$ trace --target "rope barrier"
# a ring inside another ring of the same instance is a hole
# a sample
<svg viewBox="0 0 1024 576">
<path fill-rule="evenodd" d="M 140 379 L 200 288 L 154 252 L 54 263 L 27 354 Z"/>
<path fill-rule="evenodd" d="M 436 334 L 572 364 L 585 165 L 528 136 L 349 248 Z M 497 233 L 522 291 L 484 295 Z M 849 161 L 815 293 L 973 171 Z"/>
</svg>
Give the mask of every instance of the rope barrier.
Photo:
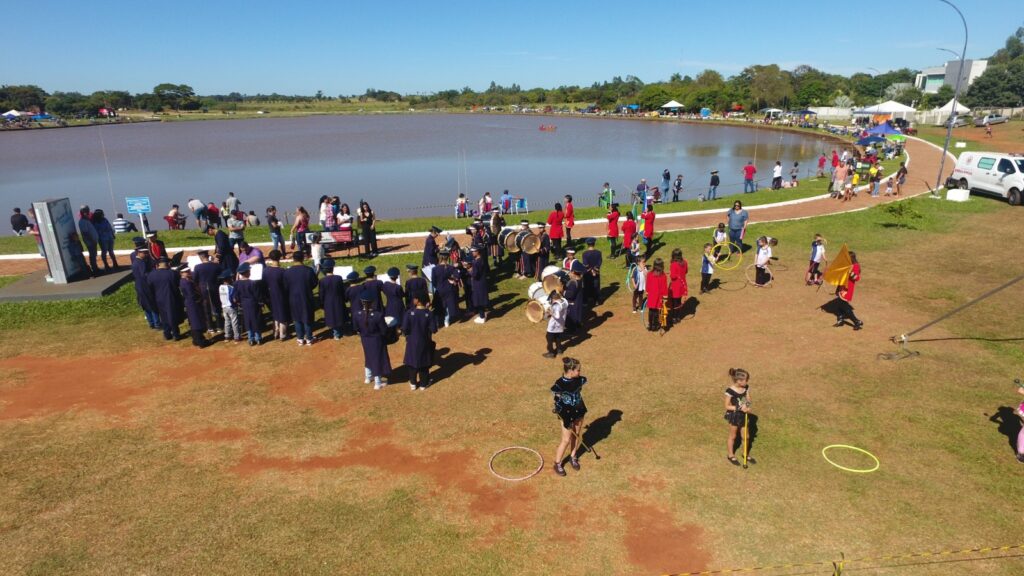
<svg viewBox="0 0 1024 576">
<path fill-rule="evenodd" d="M 731 574 L 800 568 L 823 566 L 833 566 L 836 570 L 835 574 L 839 574 L 841 570 L 849 568 L 849 564 L 881 562 L 890 562 L 896 560 L 905 560 L 918 558 L 941 557 L 970 554 L 977 554 L 1018 550 L 1024 550 L 1024 544 L 993 547 L 984 547 L 956 550 L 950 550 L 934 552 L 920 552 L 860 558 L 851 560 L 847 559 L 783 564 L 738 568 L 733 568 L 693 572 L 670 573 L 663 576 L 706 576 L 722 574 Z"/>
</svg>

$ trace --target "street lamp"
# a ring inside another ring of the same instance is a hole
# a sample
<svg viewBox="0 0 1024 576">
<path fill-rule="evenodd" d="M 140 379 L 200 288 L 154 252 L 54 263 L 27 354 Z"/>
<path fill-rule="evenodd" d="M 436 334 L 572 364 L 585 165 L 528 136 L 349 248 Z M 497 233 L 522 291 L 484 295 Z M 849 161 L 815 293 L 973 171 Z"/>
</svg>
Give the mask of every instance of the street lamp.
<svg viewBox="0 0 1024 576">
<path fill-rule="evenodd" d="M 965 38 L 962 52 L 960 56 L 960 68 L 958 72 L 952 103 L 952 108 L 949 119 L 947 121 L 947 131 L 935 187 L 937 188 L 941 186 L 944 169 L 944 165 L 946 158 L 952 133 L 954 119 L 963 76 L 963 68 L 966 55 L 966 51 L 968 39 L 968 30 L 965 18 L 962 13 L 953 3 L 948 0 L 938 0 L 952 7 L 958 13 L 963 25 Z"/>
</svg>

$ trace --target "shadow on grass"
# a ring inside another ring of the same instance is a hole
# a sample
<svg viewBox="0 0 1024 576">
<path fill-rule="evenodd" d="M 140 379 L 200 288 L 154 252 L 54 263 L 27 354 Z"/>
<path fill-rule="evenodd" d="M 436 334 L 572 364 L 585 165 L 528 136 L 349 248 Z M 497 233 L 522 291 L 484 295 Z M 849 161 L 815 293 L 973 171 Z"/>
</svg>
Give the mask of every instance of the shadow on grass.
<svg viewBox="0 0 1024 576">
<path fill-rule="evenodd" d="M 596 316 L 591 320 L 584 318 L 584 323 L 585 327 L 576 328 L 575 332 L 568 333 L 568 335 L 563 342 L 563 346 L 567 348 L 578 345 L 590 339 L 592 336 L 591 332 L 600 326 L 615 315 L 610 311 L 606 311 L 602 314 Z"/>
<path fill-rule="evenodd" d="M 517 297 L 511 293 L 505 293 L 495 298 L 490 301 L 490 311 L 488 314 L 488 319 L 494 319 L 501 318 L 511 310 L 516 308 L 528 300 L 523 297 Z"/>
<path fill-rule="evenodd" d="M 438 369 L 431 374 L 431 381 L 435 384 L 443 380 L 452 376 L 460 370 L 471 365 L 476 366 L 481 365 L 492 351 L 490 348 L 480 348 L 475 353 L 453 352 L 448 347 L 439 349 L 435 353 L 435 357 Z"/>
<path fill-rule="evenodd" d="M 586 428 L 583 434 L 583 440 L 587 445 L 592 447 L 598 444 L 610 436 L 615 425 L 622 420 L 623 411 L 616 409 L 611 409 L 606 416 L 599 417 L 592 421 Z"/>
<path fill-rule="evenodd" d="M 1016 455 L 1016 444 L 1018 436 L 1022 428 L 1021 420 L 1014 412 L 1013 408 L 1006 406 L 1002 406 L 997 409 L 997 412 L 990 417 L 989 421 L 998 424 L 998 432 L 1006 436 L 1011 449 Z"/>
</svg>

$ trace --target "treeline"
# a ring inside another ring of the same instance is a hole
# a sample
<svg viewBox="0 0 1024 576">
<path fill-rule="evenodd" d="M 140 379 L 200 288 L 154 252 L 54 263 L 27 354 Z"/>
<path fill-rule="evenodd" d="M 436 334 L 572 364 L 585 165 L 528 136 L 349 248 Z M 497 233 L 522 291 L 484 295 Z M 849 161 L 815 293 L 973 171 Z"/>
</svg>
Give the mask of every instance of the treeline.
<svg viewBox="0 0 1024 576">
<path fill-rule="evenodd" d="M 804 65 L 786 71 L 772 64 L 750 66 L 729 78 L 713 70 L 706 70 L 693 77 L 673 74 L 668 81 L 646 83 L 634 76 L 617 77 L 585 87 L 577 86 L 523 89 L 519 85 L 503 86 L 493 82 L 482 92 L 467 87 L 440 91 L 432 94 L 404 95 L 394 91 L 370 88 L 362 94 L 329 96 L 320 91 L 313 95 L 239 94 L 198 96 L 187 84 L 165 83 L 155 86 L 152 92 L 134 94 L 119 90 L 98 91 L 88 95 L 75 92 L 47 92 L 35 85 L 0 86 L 0 108 L 44 111 L 63 116 L 95 116 L 100 109 L 185 110 L 235 110 L 242 104 L 311 103 L 327 101 L 401 103 L 410 107 L 541 106 L 573 104 L 609 109 L 634 103 L 644 110 L 655 110 L 673 98 L 691 112 L 706 108 L 716 111 L 757 110 L 767 107 L 793 109 L 814 106 L 856 107 L 890 99 L 922 109 L 943 105 L 952 97 L 953 89 L 944 85 L 937 94 L 924 94 L 912 85 L 917 72 L 905 68 L 875 75 L 858 73 L 848 77 L 829 73 Z M 1024 106 L 1024 30 L 1022 26 L 989 60 L 989 66 L 961 98 L 969 107 Z"/>
</svg>

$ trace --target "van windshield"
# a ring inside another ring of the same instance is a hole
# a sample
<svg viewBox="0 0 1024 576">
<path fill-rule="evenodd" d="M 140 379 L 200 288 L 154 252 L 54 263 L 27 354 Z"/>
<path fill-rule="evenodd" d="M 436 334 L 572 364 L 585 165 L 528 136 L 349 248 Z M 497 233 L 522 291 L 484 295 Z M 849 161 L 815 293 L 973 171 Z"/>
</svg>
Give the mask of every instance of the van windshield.
<svg viewBox="0 0 1024 576">
<path fill-rule="evenodd" d="M 1017 159 L 1016 162 L 1017 167 L 1018 171 L 1024 173 L 1024 159 Z"/>
</svg>

